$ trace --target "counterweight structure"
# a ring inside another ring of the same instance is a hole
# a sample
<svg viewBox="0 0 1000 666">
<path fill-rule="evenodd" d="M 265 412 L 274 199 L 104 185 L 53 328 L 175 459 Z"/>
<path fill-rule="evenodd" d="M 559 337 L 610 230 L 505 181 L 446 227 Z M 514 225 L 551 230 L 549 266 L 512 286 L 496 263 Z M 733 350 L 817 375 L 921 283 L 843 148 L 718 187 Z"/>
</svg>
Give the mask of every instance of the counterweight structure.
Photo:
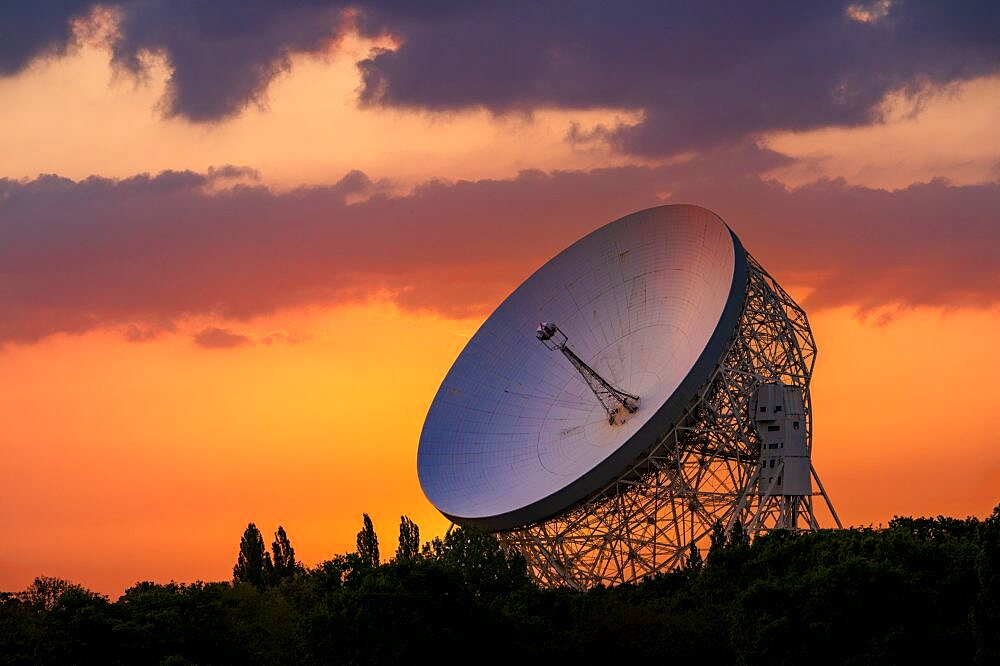
<svg viewBox="0 0 1000 666">
<path fill-rule="evenodd" d="M 672 570 L 684 559 L 692 542 L 704 549 L 717 520 L 730 529 L 738 520 L 752 538 L 775 529 L 814 530 L 820 527 L 813 500 L 821 496 L 837 528 L 842 526 L 811 462 L 812 416 L 809 387 L 817 350 L 805 312 L 748 253 L 748 284 L 740 320 L 723 358 L 708 383 L 695 395 L 681 420 L 625 474 L 580 505 L 554 518 L 496 534 L 504 547 L 524 554 L 532 577 L 542 586 L 568 586 L 579 589 L 637 581 L 651 574 Z M 778 425 L 781 437 L 794 432 L 797 437 L 781 440 L 771 428 Z"/>
<path fill-rule="evenodd" d="M 811 483 L 814 478 L 833 520 L 840 526 L 840 521 L 811 463 L 811 452 L 804 421 L 806 412 L 802 389 L 776 381 L 772 383 L 764 383 L 759 386 L 753 412 L 759 437 L 761 451 L 760 468 L 752 485 L 756 485 L 758 499 L 755 511 L 747 524 L 750 533 L 757 533 L 762 525 L 769 525 L 773 529 L 798 530 L 802 524 L 807 529 L 819 529 L 813 506 L 813 489 Z M 740 506 L 737 515 L 742 513 Z"/>
</svg>

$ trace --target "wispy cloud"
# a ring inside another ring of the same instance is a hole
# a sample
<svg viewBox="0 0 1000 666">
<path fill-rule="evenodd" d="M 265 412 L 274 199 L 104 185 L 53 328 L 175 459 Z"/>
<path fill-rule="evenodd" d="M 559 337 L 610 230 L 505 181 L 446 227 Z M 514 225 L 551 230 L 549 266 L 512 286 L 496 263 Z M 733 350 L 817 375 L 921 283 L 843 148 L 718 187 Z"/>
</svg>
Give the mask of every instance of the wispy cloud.
<svg viewBox="0 0 1000 666">
<path fill-rule="evenodd" d="M 228 328 L 212 327 L 207 327 L 194 336 L 192 340 L 195 345 L 205 349 L 226 349 L 246 346 L 252 344 L 251 338 L 245 335 L 234 332 Z"/>
</svg>

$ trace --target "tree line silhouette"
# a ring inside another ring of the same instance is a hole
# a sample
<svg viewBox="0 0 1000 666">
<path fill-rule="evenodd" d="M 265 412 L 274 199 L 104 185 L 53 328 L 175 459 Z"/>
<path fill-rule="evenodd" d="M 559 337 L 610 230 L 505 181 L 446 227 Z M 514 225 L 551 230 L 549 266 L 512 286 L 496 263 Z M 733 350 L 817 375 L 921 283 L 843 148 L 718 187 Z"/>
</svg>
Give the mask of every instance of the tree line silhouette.
<svg viewBox="0 0 1000 666">
<path fill-rule="evenodd" d="M 622 663 L 643 659 L 714 663 L 1000 663 L 1000 505 L 987 519 L 895 518 L 883 529 L 864 528 L 799 534 L 777 531 L 750 542 L 738 527 L 728 534 L 717 524 L 705 556 L 692 545 L 680 569 L 638 583 L 581 592 L 568 589 L 540 589 L 530 582 L 524 559 L 501 549 L 494 535 L 459 526 L 421 545 L 418 525 L 402 515 L 396 555 L 383 562 L 373 522 L 365 513 L 353 552 L 337 555 L 311 569 L 298 562 L 287 532 L 279 525 L 269 551 L 258 527 L 250 522 L 242 536 L 231 582 L 137 583 L 115 601 L 58 578 L 40 577 L 21 593 L 0 593 L 0 663 L 160 663 L 466 663 L 555 659 L 589 663 Z"/>
</svg>

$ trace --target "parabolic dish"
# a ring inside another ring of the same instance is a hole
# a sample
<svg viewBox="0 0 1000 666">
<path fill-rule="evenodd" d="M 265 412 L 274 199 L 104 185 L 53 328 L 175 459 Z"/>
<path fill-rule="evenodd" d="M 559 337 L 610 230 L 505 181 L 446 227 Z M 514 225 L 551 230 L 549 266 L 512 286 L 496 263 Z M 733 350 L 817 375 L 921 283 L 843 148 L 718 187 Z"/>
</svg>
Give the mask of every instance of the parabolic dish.
<svg viewBox="0 0 1000 666">
<path fill-rule="evenodd" d="M 736 328 L 746 295 L 747 267 L 743 246 L 719 216 L 705 209 L 688 205 L 670 205 L 640 211 L 601 227 L 555 256 L 518 287 L 478 329 L 443 380 L 425 420 L 418 451 L 418 474 L 425 495 L 441 512 L 454 521 L 499 532 L 549 518 L 581 502 L 621 476 L 679 420 L 687 406 L 712 375 Z M 612 385 L 641 399 L 638 408 L 623 424 L 611 425 L 606 411 L 578 371 L 561 353 L 552 351 L 534 337 L 542 321 L 557 323 L 575 354 Z"/>
</svg>

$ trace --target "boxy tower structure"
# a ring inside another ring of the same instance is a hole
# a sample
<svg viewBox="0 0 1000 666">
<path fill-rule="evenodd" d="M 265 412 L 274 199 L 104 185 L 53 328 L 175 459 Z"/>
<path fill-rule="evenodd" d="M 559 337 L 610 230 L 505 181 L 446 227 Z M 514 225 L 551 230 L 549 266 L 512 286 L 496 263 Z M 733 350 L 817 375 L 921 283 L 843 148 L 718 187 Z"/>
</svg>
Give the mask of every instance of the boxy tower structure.
<svg viewBox="0 0 1000 666">
<path fill-rule="evenodd" d="M 756 509 L 748 525 L 748 531 L 753 534 L 770 529 L 819 529 L 813 508 L 813 494 L 812 482 L 814 478 L 838 527 L 842 525 L 811 463 L 811 454 L 807 432 L 806 408 L 801 387 L 770 381 L 759 386 L 753 411 L 760 442 L 760 464 L 757 472 L 756 487 L 759 498 Z"/>
</svg>

